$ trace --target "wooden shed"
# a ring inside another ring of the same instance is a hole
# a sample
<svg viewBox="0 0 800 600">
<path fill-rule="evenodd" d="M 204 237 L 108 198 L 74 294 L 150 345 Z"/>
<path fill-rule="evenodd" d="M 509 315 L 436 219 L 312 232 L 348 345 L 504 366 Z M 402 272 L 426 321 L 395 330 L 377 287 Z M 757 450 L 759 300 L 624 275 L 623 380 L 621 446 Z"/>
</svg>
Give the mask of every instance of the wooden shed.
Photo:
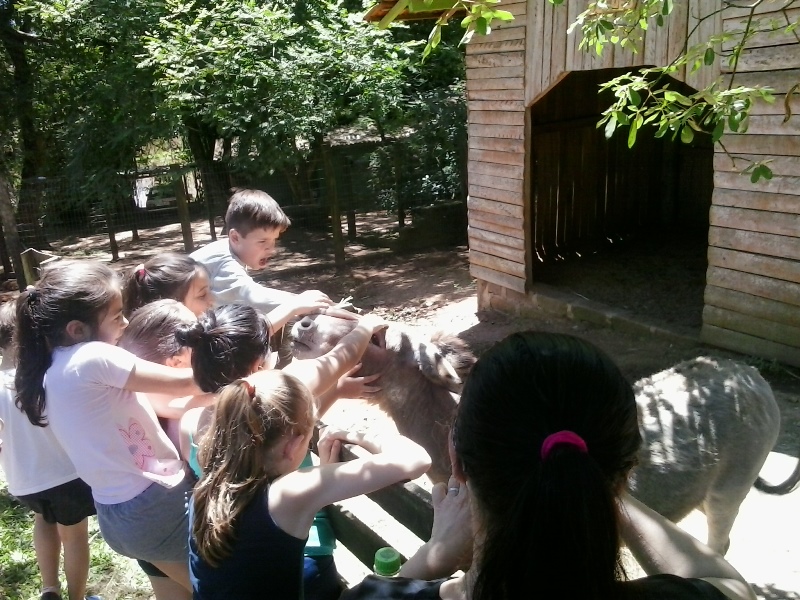
<svg viewBox="0 0 800 600">
<path fill-rule="evenodd" d="M 609 46 L 600 57 L 579 50 L 579 31 L 567 36 L 567 28 L 586 5 L 585 1 L 569 0 L 557 8 L 545 0 L 513 1 L 500 4 L 515 15 L 515 20 L 500 25 L 485 37 L 475 36 L 466 49 L 469 134 L 469 236 L 471 273 L 478 279 L 479 307 L 517 311 L 536 304 L 537 267 L 562 252 L 579 253 L 610 237 L 629 235 L 667 221 L 678 227 L 703 227 L 708 235 L 708 262 L 701 339 L 711 344 L 800 366 L 800 93 L 785 103 L 787 92 L 800 81 L 800 45 L 796 32 L 791 35 L 755 35 L 741 57 L 735 81 L 742 85 L 770 85 L 776 92 L 776 103 L 755 106 L 746 134 L 724 134 L 722 143 L 729 153 L 752 159 L 772 157 L 773 179 L 754 183 L 740 173 L 746 162 L 733 163 L 721 146 L 699 138 L 690 146 L 639 136 L 633 150 L 627 149 L 624 132 L 607 141 L 595 126 L 605 101 L 597 95 L 597 84 L 634 67 L 667 65 L 681 50 L 688 32 L 690 45 L 720 31 L 741 28 L 748 11 L 730 7 L 697 25 L 696 16 L 722 8 L 721 0 L 677 0 L 667 27 L 650 27 L 645 33 L 643 50 L 636 54 Z M 676 73 L 677 84 L 700 89 L 719 76 L 730 77 L 719 61 L 714 67 Z M 785 1 L 766 2 L 756 12 L 785 21 L 800 18 L 800 3 L 783 12 Z M 794 114 L 784 122 L 785 106 Z"/>
</svg>

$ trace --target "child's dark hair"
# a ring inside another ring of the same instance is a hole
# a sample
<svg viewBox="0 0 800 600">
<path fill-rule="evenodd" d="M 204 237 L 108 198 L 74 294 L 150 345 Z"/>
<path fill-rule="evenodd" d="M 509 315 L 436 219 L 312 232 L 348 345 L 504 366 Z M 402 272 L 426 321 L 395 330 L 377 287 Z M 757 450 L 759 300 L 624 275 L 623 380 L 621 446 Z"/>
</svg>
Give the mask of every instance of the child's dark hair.
<svg viewBox="0 0 800 600">
<path fill-rule="evenodd" d="M 291 222 L 279 205 L 270 195 L 261 190 L 232 188 L 225 219 L 228 230 L 234 229 L 242 236 L 246 236 L 255 229 L 278 229 L 281 233 L 288 228 Z"/>
<path fill-rule="evenodd" d="M 118 343 L 119 346 L 147 361 L 163 364 L 170 358 L 179 353 L 183 347 L 177 340 L 176 332 L 180 327 L 192 327 L 197 320 L 193 313 L 177 300 L 169 299 L 161 299 L 147 304 L 135 310 L 131 316 L 128 326 L 124 331 Z"/>
<path fill-rule="evenodd" d="M 4 353 L 11 349 L 16 327 L 16 299 L 9 299 L 0 306 L 0 352 Z"/>
<path fill-rule="evenodd" d="M 65 331 L 68 323 L 75 319 L 89 326 L 92 335 L 104 317 L 109 305 L 120 292 L 118 276 L 114 270 L 101 262 L 90 260 L 74 260 L 70 261 L 59 261 L 45 268 L 38 283 L 21 294 L 17 303 L 17 367 L 15 381 L 17 406 L 26 413 L 31 423 L 40 426 L 46 426 L 45 410 L 44 377 L 47 370 L 51 365 L 53 349 L 65 343 Z"/>
<path fill-rule="evenodd" d="M 123 301 L 124 313 L 127 318 L 138 308 L 158 299 L 168 298 L 183 302 L 190 289 L 192 283 L 199 270 L 205 270 L 205 266 L 187 255 L 173 252 L 164 252 L 133 268 L 126 276 L 123 287 Z"/>
<path fill-rule="evenodd" d="M 237 518 L 250 503 L 253 497 L 280 474 L 270 462 L 270 450 L 286 434 L 310 432 L 316 419 L 313 398 L 307 387 L 294 377 L 277 370 L 261 378 L 257 388 L 245 381 L 236 381 L 223 388 L 216 403 L 213 420 L 200 442 L 198 460 L 203 468 L 203 475 L 197 484 L 193 496 L 196 517 L 192 525 L 192 532 L 197 543 L 200 555 L 211 565 L 216 565 L 230 554 L 235 537 L 234 528 Z"/>
<path fill-rule="evenodd" d="M 251 306 L 236 304 L 229 304 L 211 309 L 199 317 L 196 325 L 180 327 L 176 334 L 179 343 L 192 349 L 192 364 L 195 381 L 204 392 L 217 392 L 220 388 L 252 373 L 256 364 L 263 360 L 269 352 L 269 341 L 271 326 L 265 315 Z"/>
<path fill-rule="evenodd" d="M 630 469 L 634 466 L 641 441 L 633 389 L 611 359 L 594 345 L 573 336 L 533 332 L 514 333 L 485 352 L 474 366 L 464 387 L 453 428 L 453 442 L 457 459 L 473 491 L 473 509 L 481 513 L 485 536 L 472 598 L 479 600 L 514 598 L 518 579 L 517 565 L 524 564 L 544 596 L 592 599 L 613 598 L 616 582 L 624 578 L 619 548 L 617 495 L 622 492 Z M 543 441 L 553 433 L 568 431 L 585 441 L 585 446 L 562 443 L 543 453 Z M 568 563 L 579 575 L 566 581 L 552 577 Z"/>
</svg>

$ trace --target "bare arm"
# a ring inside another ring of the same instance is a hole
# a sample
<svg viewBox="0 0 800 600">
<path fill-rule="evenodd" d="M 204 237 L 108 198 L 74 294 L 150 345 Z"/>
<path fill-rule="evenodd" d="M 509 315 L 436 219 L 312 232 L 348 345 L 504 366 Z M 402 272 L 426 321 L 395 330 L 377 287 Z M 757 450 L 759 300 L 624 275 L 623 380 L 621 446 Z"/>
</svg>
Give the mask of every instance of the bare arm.
<svg viewBox="0 0 800 600">
<path fill-rule="evenodd" d="M 319 413 L 323 414 L 334 400 L 336 396 L 325 394 L 337 381 L 357 364 L 367 347 L 373 334 L 386 326 L 383 320 L 371 315 L 367 315 L 360 318 L 357 326 L 345 336 L 327 353 L 319 358 L 311 359 L 297 360 L 284 367 L 283 371 L 295 376 L 305 384 L 317 400 L 318 404 L 317 408 Z M 253 379 L 253 383 L 257 384 L 258 373 L 248 377 Z"/>
<path fill-rule="evenodd" d="M 273 329 L 273 333 L 278 331 L 283 328 L 286 323 L 293 318 L 323 310 L 333 305 L 333 301 L 328 296 L 321 292 L 316 290 L 308 290 L 281 304 L 267 313 L 267 317 Z"/>
<path fill-rule="evenodd" d="M 417 478 L 427 471 L 431 463 L 430 457 L 422 447 L 405 437 L 395 434 L 378 437 L 360 432 L 325 429 L 321 435 L 318 447 L 321 465 L 292 472 L 275 480 L 270 487 L 269 498 L 270 512 L 276 524 L 287 533 L 301 538 L 305 537 L 316 513 L 324 507 L 334 502 L 371 492 L 401 481 Z M 357 444 L 373 454 L 341 463 L 327 461 L 338 460 L 341 443 Z"/>
<path fill-rule="evenodd" d="M 671 522 L 625 492 L 622 498 L 622 507 L 621 534 L 624 542 L 646 573 L 651 574 L 670 573 L 681 577 L 704 579 L 716 587 L 731 600 L 756 600 L 756 595 L 750 586 L 738 572 L 721 556 Z"/>
<path fill-rule="evenodd" d="M 178 397 L 204 394 L 193 380 L 193 372 L 191 368 L 175 368 L 137 358 L 125 384 L 124 389 L 135 392 L 168 394 Z"/>
<path fill-rule="evenodd" d="M 169 395 L 152 393 L 146 395 L 148 400 L 156 413 L 160 417 L 170 419 L 180 419 L 184 413 L 193 408 L 207 406 L 214 401 L 215 395 L 211 393 L 205 393 L 198 395 L 186 396 L 175 398 Z"/>
</svg>

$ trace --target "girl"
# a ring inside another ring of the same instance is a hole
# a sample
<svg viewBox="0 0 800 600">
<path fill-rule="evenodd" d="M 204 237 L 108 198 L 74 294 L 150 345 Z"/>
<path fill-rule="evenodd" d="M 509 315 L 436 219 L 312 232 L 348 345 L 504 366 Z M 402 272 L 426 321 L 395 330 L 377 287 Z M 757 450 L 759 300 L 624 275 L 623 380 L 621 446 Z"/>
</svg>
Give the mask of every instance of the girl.
<svg viewBox="0 0 800 600">
<path fill-rule="evenodd" d="M 342 595 L 342 600 L 414 599 L 419 598 L 502 600 L 520 597 L 519 589 L 526 590 L 525 597 L 642 600 L 659 598 L 681 600 L 756 600 L 752 588 L 724 558 L 626 493 L 626 479 L 635 463 L 641 440 L 633 390 L 611 358 L 590 343 L 572 336 L 537 332 L 514 333 L 485 352 L 474 365 L 463 390 L 453 427 L 450 450 L 454 472 L 446 495 L 472 498 L 472 536 L 445 535 L 436 525 L 430 542 L 401 568 L 401 577 L 391 580 L 371 577 Z M 450 546 L 453 542 L 472 548 L 472 566 L 465 574 L 447 580 L 421 581 L 405 577 L 431 578 L 445 575 L 438 569 L 444 564 L 435 555 L 451 557 L 451 567 L 463 553 Z M 621 546 L 624 542 L 649 576 L 629 581 L 622 562 Z"/>
<path fill-rule="evenodd" d="M 0 453 L 0 464 L 7 480 L 9 493 L 34 512 L 33 538 L 35 555 L 42 581 L 41 600 L 60 600 L 59 563 L 63 547 L 64 566 L 69 600 L 83 600 L 86 589 L 89 565 L 88 516 L 96 514 L 90 488 L 78 476 L 74 466 L 59 444 L 50 428 L 34 426 L 15 404 L 14 377 L 15 352 L 13 338 L 16 327 L 16 302 L 10 299 L 0 307 L 0 349 L 2 356 L 0 367 L 0 422 L 5 421 L 5 442 Z"/>
<path fill-rule="evenodd" d="M 175 447 L 160 428 L 154 410 L 147 401 L 137 397 L 135 392 L 159 392 L 181 397 L 198 393 L 190 369 L 177 369 L 139 359 L 131 353 L 115 346 L 128 322 L 122 314 L 122 296 L 117 276 L 108 266 L 95 261 L 59 261 L 46 269 L 36 287 L 21 294 L 18 304 L 18 365 L 16 376 L 17 401 L 33 424 L 49 425 L 76 468 L 78 475 L 91 487 L 101 531 L 107 544 L 120 554 L 149 561 L 188 589 L 185 527 L 188 527 L 186 507 L 194 479 L 187 477 Z"/>
<path fill-rule="evenodd" d="M 199 458 L 205 472 L 197 485 L 191 510 L 190 567 L 194 597 L 200 600 L 271 597 L 280 598 L 302 598 L 303 550 L 312 521 L 319 510 L 336 501 L 376 490 L 396 482 L 421 476 L 430 467 L 430 458 L 420 446 L 401 436 L 388 436 L 380 440 L 362 434 L 326 430 L 319 441 L 320 466 L 298 469 L 306 455 L 316 420 L 314 400 L 307 388 L 297 378 L 280 371 L 265 371 L 260 374 L 257 385 L 243 379 L 226 386 L 219 396 L 209 430 L 201 441 Z M 342 442 L 356 443 L 372 452 L 373 456 L 335 465 Z"/>
<path fill-rule="evenodd" d="M 124 313 L 127 318 L 138 308 L 155 300 L 167 298 L 177 300 L 198 316 L 213 305 L 213 298 L 209 285 L 209 276 L 205 267 L 187 255 L 171 252 L 164 252 L 135 267 L 126 277 L 123 288 L 123 297 Z"/>
</svg>

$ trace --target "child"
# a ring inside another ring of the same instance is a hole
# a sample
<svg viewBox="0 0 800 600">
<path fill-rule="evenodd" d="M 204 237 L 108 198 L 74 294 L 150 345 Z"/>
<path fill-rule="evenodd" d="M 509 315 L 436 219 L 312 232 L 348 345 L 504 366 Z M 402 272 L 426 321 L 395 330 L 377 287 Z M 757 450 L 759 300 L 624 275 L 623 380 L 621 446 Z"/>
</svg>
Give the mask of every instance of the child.
<svg viewBox="0 0 800 600">
<path fill-rule="evenodd" d="M 92 489 L 101 533 L 110 547 L 120 554 L 148 561 L 189 589 L 186 555 L 187 500 L 194 480 L 186 474 L 175 447 L 160 428 L 153 408 L 135 392 L 159 392 L 181 397 L 198 393 L 190 369 L 179 369 L 144 361 L 116 345 L 127 323 L 122 313 L 122 298 L 117 274 L 107 266 L 95 261 L 60 261 L 47 268 L 35 287 L 21 294 L 18 304 L 18 365 L 15 379 L 18 402 L 33 424 L 48 425 L 76 468 L 78 474 Z"/>
<path fill-rule="evenodd" d="M 0 367 L 0 420 L 5 422 L 4 441 L 0 455 L 0 464 L 7 480 L 9 493 L 34 512 L 33 536 L 35 553 L 42 580 L 41 600 L 60 600 L 59 563 L 62 547 L 64 555 L 64 571 L 67 579 L 68 597 L 72 600 L 84 599 L 88 576 L 89 563 L 88 516 L 96 514 L 90 488 L 78 476 L 74 466 L 57 441 L 50 428 L 34 426 L 15 404 L 14 379 L 14 350 L 12 339 L 16 321 L 16 301 L 7 301 L 0 309 L 0 349 L 2 356 Z"/>
<path fill-rule="evenodd" d="M 228 240 L 220 239 L 193 252 L 190 256 L 208 269 L 216 306 L 233 303 L 250 305 L 269 315 L 275 335 L 274 345 L 280 349 L 280 367 L 290 361 L 290 353 L 282 332 L 282 327 L 289 319 L 333 304 L 332 300 L 325 294 L 316 290 L 308 290 L 299 295 L 259 285 L 248 273 L 248 269 L 263 270 L 275 252 L 277 239 L 290 226 L 290 221 L 275 200 L 265 192 L 259 190 L 234 188 L 228 206 L 225 219 L 228 230 Z M 271 312 L 280 307 L 282 314 Z"/>
<path fill-rule="evenodd" d="M 271 353 L 268 342 L 271 331 L 270 322 L 261 312 L 249 306 L 232 304 L 210 310 L 195 323 L 179 328 L 176 334 L 178 342 L 192 349 L 191 362 L 198 386 L 205 392 L 215 392 L 226 385 L 270 366 Z M 360 388 L 359 392 L 368 393 L 377 389 L 369 386 L 379 375 L 353 379 L 349 375 L 359 367 L 358 362 L 374 333 L 385 327 L 385 322 L 372 316 L 359 318 L 359 324 L 330 351 L 321 358 L 295 361 L 283 369 L 301 379 L 317 399 L 319 412 L 323 415 L 337 396 L 337 388 L 345 386 Z M 181 451 L 199 476 L 199 471 L 192 447 L 196 448 L 194 437 L 211 418 L 212 409 L 190 409 L 181 420 Z"/>
<path fill-rule="evenodd" d="M 242 379 L 228 386 L 220 393 L 209 432 L 201 442 L 199 459 L 205 471 L 197 485 L 191 508 L 190 566 L 194 598 L 201 600 L 229 598 L 302 598 L 303 549 L 314 517 L 321 508 L 336 501 L 371 492 L 396 482 L 421 476 L 430 467 L 430 458 L 421 447 L 401 436 L 388 436 L 380 440 L 361 434 L 338 431 L 324 431 L 319 443 L 320 466 L 298 469 L 307 452 L 316 419 L 314 401 L 307 388 L 297 378 L 280 371 L 261 372 L 256 385 Z M 355 443 L 372 452 L 374 456 L 337 464 L 341 442 Z"/>
<path fill-rule="evenodd" d="M 213 296 L 210 290 L 208 272 L 205 267 L 187 255 L 171 252 L 164 252 L 135 267 L 126 277 L 123 287 L 123 297 L 124 313 L 127 318 L 139 307 L 158 299 L 170 298 L 182 303 L 197 316 L 201 314 L 213 305 Z"/>
</svg>

